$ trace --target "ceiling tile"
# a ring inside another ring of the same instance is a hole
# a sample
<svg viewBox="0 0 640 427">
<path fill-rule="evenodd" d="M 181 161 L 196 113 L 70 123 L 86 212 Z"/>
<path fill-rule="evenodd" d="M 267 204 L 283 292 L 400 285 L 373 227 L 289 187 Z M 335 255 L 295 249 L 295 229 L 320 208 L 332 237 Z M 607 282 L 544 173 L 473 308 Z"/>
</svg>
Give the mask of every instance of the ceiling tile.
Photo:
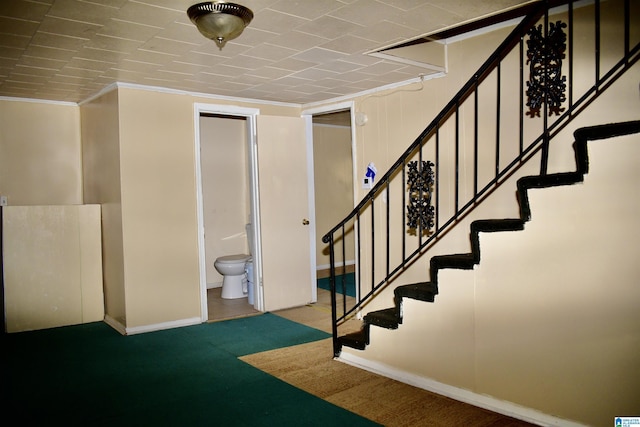
<svg viewBox="0 0 640 427">
<path fill-rule="evenodd" d="M 317 68 L 323 70 L 321 69 L 331 70 L 337 73 L 343 73 L 352 71 L 364 68 L 362 65 L 352 62 L 344 60 L 336 60 L 338 61 L 333 61 L 326 63 L 318 65 Z"/>
<path fill-rule="evenodd" d="M 102 26 L 102 25 L 85 22 L 75 21 L 67 19 L 49 16 L 47 16 L 42 21 L 39 27 L 38 31 L 55 34 L 71 36 L 86 39 L 91 39 Z"/>
<path fill-rule="evenodd" d="M 400 25 L 396 23 L 384 20 L 375 25 L 362 28 L 353 32 L 353 36 L 357 36 L 374 41 L 381 45 L 384 43 L 386 45 L 413 38 L 421 34 L 414 29 Z"/>
<path fill-rule="evenodd" d="M 399 63 L 393 63 L 386 61 L 382 61 L 368 67 L 362 69 L 363 73 L 375 75 L 382 75 L 402 68 L 406 66 Z"/>
<path fill-rule="evenodd" d="M 280 68 L 277 68 L 269 66 L 259 68 L 258 70 L 251 70 L 247 71 L 247 75 L 255 75 L 267 79 L 271 80 L 281 78 L 285 76 L 290 75 L 293 71 Z"/>
<path fill-rule="evenodd" d="M 39 66 L 38 67 L 34 67 L 20 63 L 17 63 L 15 69 L 16 72 L 21 74 L 37 76 L 51 76 L 55 75 L 59 70 L 55 68 L 47 68 Z"/>
<path fill-rule="evenodd" d="M 30 37 L 35 34 L 39 26 L 39 22 L 22 20 L 4 16 L 0 16 L 0 26 L 3 38 L 4 34 Z"/>
<path fill-rule="evenodd" d="M 44 3 L 21 0 L 2 0 L 0 3 L 0 16 L 16 18 L 16 19 L 25 21 L 38 22 L 42 20 L 50 9 L 50 5 Z"/>
<path fill-rule="evenodd" d="M 292 76 L 300 78 L 314 81 L 327 78 L 335 77 L 338 73 L 334 71 L 325 70 L 314 68 L 309 68 L 292 74 Z"/>
<path fill-rule="evenodd" d="M 336 0 L 315 0 L 311 1 L 289 0 L 281 0 L 270 6 L 270 9 L 287 14 L 296 16 L 311 20 L 316 19 L 324 15 L 334 11 L 344 6 L 344 4 Z"/>
<path fill-rule="evenodd" d="M 179 58 L 179 56 L 165 53 L 166 52 L 159 52 L 140 48 L 136 50 L 134 55 L 125 58 L 126 60 L 131 61 L 135 61 L 144 63 L 153 64 L 158 67 L 165 65 Z"/>
<path fill-rule="evenodd" d="M 391 16 L 397 14 L 398 10 L 395 8 L 386 4 L 377 1 L 365 0 L 359 0 L 351 4 L 343 7 L 338 10 L 338 11 L 330 13 L 329 15 L 346 21 L 358 24 L 362 26 L 369 26 L 374 25 L 379 22 L 385 20 L 387 16 Z"/>
<path fill-rule="evenodd" d="M 277 34 L 282 34 L 298 27 L 310 21 L 309 20 L 268 9 L 264 9 L 260 14 L 256 15 L 250 25 L 254 28 Z"/>
<path fill-rule="evenodd" d="M 329 39 L 306 33 L 294 30 L 272 38 L 266 41 L 268 43 L 293 49 L 300 51 L 303 51 L 322 44 L 328 41 Z"/>
<path fill-rule="evenodd" d="M 46 33 L 38 31 L 32 38 L 32 45 L 63 49 L 76 51 L 81 49 L 88 39 L 49 33 Z"/>
<path fill-rule="evenodd" d="M 137 41 L 142 43 L 159 33 L 163 29 L 157 27 L 116 19 L 110 19 L 97 33 L 98 36 L 102 35 L 114 38 L 118 38 L 133 41 Z"/>
<path fill-rule="evenodd" d="M 170 55 L 180 56 L 184 52 L 192 49 L 199 45 L 195 44 L 177 41 L 173 40 L 165 39 L 158 37 L 153 37 L 138 49 L 149 51 Z"/>
<path fill-rule="evenodd" d="M 423 0 L 384 0 L 386 4 L 405 11 L 410 11 L 415 8 L 424 4 L 426 2 Z"/>
<path fill-rule="evenodd" d="M 84 68 L 80 68 L 67 65 L 56 74 L 57 75 L 73 76 L 80 78 L 85 78 L 93 81 L 93 80 L 101 75 L 104 72 L 100 70 L 93 70 Z"/>
<path fill-rule="evenodd" d="M 26 36 L 22 36 L 10 34 L 3 34 L 0 38 L 0 46 L 4 47 L 21 49 L 23 50 L 27 48 L 31 39 L 31 37 Z"/>
<path fill-rule="evenodd" d="M 345 34 L 349 34 L 356 31 L 364 28 L 364 26 L 331 16 L 326 15 L 307 23 L 296 29 L 298 31 L 308 33 L 317 36 L 332 40 Z"/>
<path fill-rule="evenodd" d="M 254 48 L 250 49 L 242 54 L 254 58 L 266 59 L 272 63 L 289 57 L 299 52 L 298 50 L 288 48 L 269 44 L 268 43 L 264 43 Z"/>
<path fill-rule="evenodd" d="M 97 71 L 106 70 L 117 64 L 114 62 L 110 62 L 98 60 L 75 57 L 70 61 L 68 62 L 68 66 L 82 69 L 93 70 Z"/>
<path fill-rule="evenodd" d="M 259 68 L 263 66 L 272 65 L 275 61 L 248 56 L 243 53 L 235 57 L 224 61 L 223 65 L 241 68 L 248 70 L 254 70 Z"/>
<path fill-rule="evenodd" d="M 269 81 L 269 79 L 253 75 L 246 73 L 235 78 L 231 80 L 232 82 L 254 86 L 258 85 L 263 84 Z"/>
<path fill-rule="evenodd" d="M 343 53 L 352 54 L 359 53 L 376 48 L 376 43 L 362 38 L 350 35 L 345 35 L 319 46 L 323 48 Z"/>
<path fill-rule="evenodd" d="M 276 62 L 271 65 L 272 67 L 279 68 L 287 70 L 296 71 L 302 70 L 316 65 L 315 63 L 294 58 L 288 58 L 283 60 Z"/>
<path fill-rule="evenodd" d="M 184 17 L 183 12 L 155 6 L 147 4 L 129 1 L 120 8 L 114 17 L 121 20 L 160 28 L 164 28 L 173 22 Z"/>
<path fill-rule="evenodd" d="M 111 68 L 116 68 L 119 70 L 140 73 L 152 73 L 156 71 L 160 65 L 155 63 L 133 60 L 129 59 L 125 59 L 115 66 Z"/>
<path fill-rule="evenodd" d="M 318 63 L 322 63 L 336 60 L 345 58 L 348 55 L 338 52 L 317 47 L 300 53 L 294 56 L 292 58 L 304 61 Z"/>
<path fill-rule="evenodd" d="M 156 34 L 156 36 L 165 39 L 184 42 L 199 45 L 206 39 L 203 35 L 199 33 L 194 25 L 188 24 L 184 24 L 176 22 L 169 23 L 166 28 Z"/>
<path fill-rule="evenodd" d="M 20 59 L 20 65 L 32 67 L 53 69 L 55 70 L 59 70 L 65 66 L 67 62 L 66 60 L 45 59 L 43 58 L 32 57 L 25 55 Z"/>
<path fill-rule="evenodd" d="M 100 49 L 115 52 L 123 52 L 132 53 L 141 46 L 142 46 L 143 42 L 108 36 L 103 34 L 96 34 L 91 40 L 84 44 L 84 48 Z"/>
<path fill-rule="evenodd" d="M 25 49 L 8 47 L 0 46 L 0 57 L 10 59 L 18 60 L 21 58 L 25 51 Z"/>
<path fill-rule="evenodd" d="M 219 76 L 234 77 L 249 71 L 248 69 L 241 68 L 222 64 L 218 64 L 210 67 L 210 71 L 204 72 L 203 70 L 202 74 L 211 74 Z"/>
<path fill-rule="evenodd" d="M 112 7 L 101 5 L 100 4 L 74 0 L 55 0 L 47 14 L 48 16 L 53 17 L 64 18 L 68 20 L 103 25 L 105 25 L 113 15 L 119 10 Z"/>
</svg>

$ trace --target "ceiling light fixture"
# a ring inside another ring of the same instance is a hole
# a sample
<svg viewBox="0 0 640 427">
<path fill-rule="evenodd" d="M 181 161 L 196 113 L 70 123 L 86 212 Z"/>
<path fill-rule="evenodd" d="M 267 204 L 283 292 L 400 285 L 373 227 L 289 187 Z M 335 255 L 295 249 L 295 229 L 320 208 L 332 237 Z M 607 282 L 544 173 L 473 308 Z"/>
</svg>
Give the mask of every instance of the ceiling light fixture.
<svg viewBox="0 0 640 427">
<path fill-rule="evenodd" d="M 187 13 L 190 19 L 204 36 L 215 41 L 221 51 L 227 41 L 238 37 L 253 18 L 253 12 L 249 9 L 241 5 L 219 1 L 205 2 L 196 4 L 188 8 Z"/>
</svg>

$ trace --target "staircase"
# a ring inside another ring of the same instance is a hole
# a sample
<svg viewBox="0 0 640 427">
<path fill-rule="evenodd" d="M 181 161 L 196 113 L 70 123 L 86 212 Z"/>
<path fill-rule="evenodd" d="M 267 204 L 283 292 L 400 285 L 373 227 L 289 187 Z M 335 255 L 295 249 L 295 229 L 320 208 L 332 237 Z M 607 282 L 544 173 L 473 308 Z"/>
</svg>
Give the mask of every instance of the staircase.
<svg viewBox="0 0 640 427">
<path fill-rule="evenodd" d="M 439 271 L 445 269 L 472 270 L 480 261 L 479 234 L 522 230 L 531 217 L 527 190 L 579 183 L 588 171 L 586 141 L 640 132 L 638 121 L 585 128 L 575 132 L 574 146 L 577 171 L 565 173 L 547 173 L 551 144 L 557 136 L 640 59 L 640 43 L 632 35 L 632 18 L 637 11 L 630 0 L 609 0 L 606 4 L 622 11 L 613 26 L 620 30 L 614 34 L 610 31 L 599 0 L 595 0 L 589 30 L 594 39 L 590 61 L 594 81 L 586 87 L 575 79 L 577 44 L 584 38 L 575 22 L 574 1 L 548 1 L 537 2 L 496 50 L 381 178 L 374 187 L 352 211 L 323 238 L 330 251 L 334 355 L 339 356 L 343 345 L 363 351 L 370 342 L 370 325 L 396 330 L 403 321 L 403 298 L 435 303 L 438 292 Z M 363 317 L 361 331 L 345 334 L 339 333 L 339 327 L 365 311 L 365 307 L 385 288 L 393 283 L 417 260 L 430 256 L 429 252 L 438 241 L 455 229 L 496 190 L 516 178 L 520 217 L 511 219 L 479 219 L 471 222 L 471 252 L 430 257 L 428 281 L 395 286 L 393 307 L 367 312 Z M 410 197 L 405 194 L 407 185 L 414 177 L 406 169 L 431 162 L 435 165 L 434 182 L 420 191 L 428 194 L 435 214 L 410 227 L 406 221 Z M 345 259 L 345 239 L 351 229 L 356 237 L 356 268 L 357 298 L 351 302 L 342 291 L 336 258 Z M 511 93 L 518 94 L 520 109 L 506 136 L 502 105 Z M 473 146 L 472 183 L 464 182 L 459 173 L 466 146 Z M 482 105 L 495 105 L 494 123 L 489 124 L 496 129 L 489 142 L 481 130 L 487 126 Z M 565 46 L 551 53 L 544 46 L 535 48 L 535 39 L 550 40 L 554 37 L 556 43 Z M 535 160 L 539 160 L 539 174 L 530 177 L 522 173 Z M 606 61 L 600 48 L 606 44 L 619 46 L 614 59 L 608 51 Z M 504 76 L 512 71 L 518 74 L 513 88 L 508 88 Z M 483 163 L 487 157 L 494 159 L 488 179 Z M 401 241 L 401 255 L 392 251 L 392 239 Z M 362 271 L 365 255 L 371 264 L 369 271 Z M 535 91 L 537 82 L 547 89 L 542 95 Z M 469 142 L 463 128 L 464 124 L 473 131 Z M 452 159 L 444 159 L 444 147 L 454 154 Z M 503 152 L 517 152 L 513 157 L 505 158 Z M 531 120 L 536 120 L 538 128 L 531 130 Z M 554 87 L 551 80 L 563 76 Z M 550 72 L 535 77 L 541 69 Z M 558 30 L 567 29 L 564 39 Z M 515 70 L 509 65 L 519 63 Z M 450 175 L 445 183 L 445 172 Z"/>
<path fill-rule="evenodd" d="M 430 261 L 430 282 L 399 286 L 394 289 L 395 306 L 391 308 L 370 312 L 364 317 L 362 330 L 338 338 L 340 344 L 363 351 L 370 341 L 370 329 L 372 325 L 388 329 L 397 329 L 402 322 L 402 298 L 419 300 L 434 303 L 438 290 L 438 272 L 444 269 L 455 269 L 472 270 L 476 264 L 480 264 L 481 256 L 479 240 L 480 233 L 487 233 L 524 230 L 525 223 L 531 220 L 531 212 L 529 202 L 529 190 L 576 184 L 582 182 L 589 169 L 587 141 L 599 140 L 633 134 L 640 133 L 640 120 L 620 123 L 602 125 L 578 129 L 574 134 L 575 138 L 574 146 L 576 161 L 576 172 L 571 172 L 521 177 L 517 183 L 517 193 L 520 209 L 520 217 L 511 219 L 475 220 L 471 225 L 470 233 L 472 250 L 470 253 L 434 256 Z"/>
</svg>

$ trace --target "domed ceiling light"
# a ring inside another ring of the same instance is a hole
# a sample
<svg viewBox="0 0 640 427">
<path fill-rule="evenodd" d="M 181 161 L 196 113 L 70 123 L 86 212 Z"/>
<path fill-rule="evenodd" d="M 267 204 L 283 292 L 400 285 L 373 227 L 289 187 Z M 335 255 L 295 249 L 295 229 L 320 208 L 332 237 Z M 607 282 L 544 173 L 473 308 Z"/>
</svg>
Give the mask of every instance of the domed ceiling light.
<svg viewBox="0 0 640 427">
<path fill-rule="evenodd" d="M 219 1 L 205 2 L 196 4 L 188 8 L 187 13 L 190 19 L 204 36 L 215 41 L 221 51 L 227 41 L 238 37 L 253 18 L 253 12 L 249 9 L 241 5 Z"/>
</svg>

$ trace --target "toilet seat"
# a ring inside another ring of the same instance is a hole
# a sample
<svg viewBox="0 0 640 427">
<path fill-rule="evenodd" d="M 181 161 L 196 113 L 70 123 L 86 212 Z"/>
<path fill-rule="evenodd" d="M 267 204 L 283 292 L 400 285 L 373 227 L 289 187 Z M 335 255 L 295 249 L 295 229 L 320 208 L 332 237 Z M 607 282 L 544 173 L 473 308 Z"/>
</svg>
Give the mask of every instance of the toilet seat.
<svg viewBox="0 0 640 427">
<path fill-rule="evenodd" d="M 217 262 L 221 264 L 229 264 L 248 261 L 251 257 L 249 255 L 243 254 L 235 254 L 237 255 L 232 255 L 224 256 L 217 258 L 216 261 Z"/>
</svg>

